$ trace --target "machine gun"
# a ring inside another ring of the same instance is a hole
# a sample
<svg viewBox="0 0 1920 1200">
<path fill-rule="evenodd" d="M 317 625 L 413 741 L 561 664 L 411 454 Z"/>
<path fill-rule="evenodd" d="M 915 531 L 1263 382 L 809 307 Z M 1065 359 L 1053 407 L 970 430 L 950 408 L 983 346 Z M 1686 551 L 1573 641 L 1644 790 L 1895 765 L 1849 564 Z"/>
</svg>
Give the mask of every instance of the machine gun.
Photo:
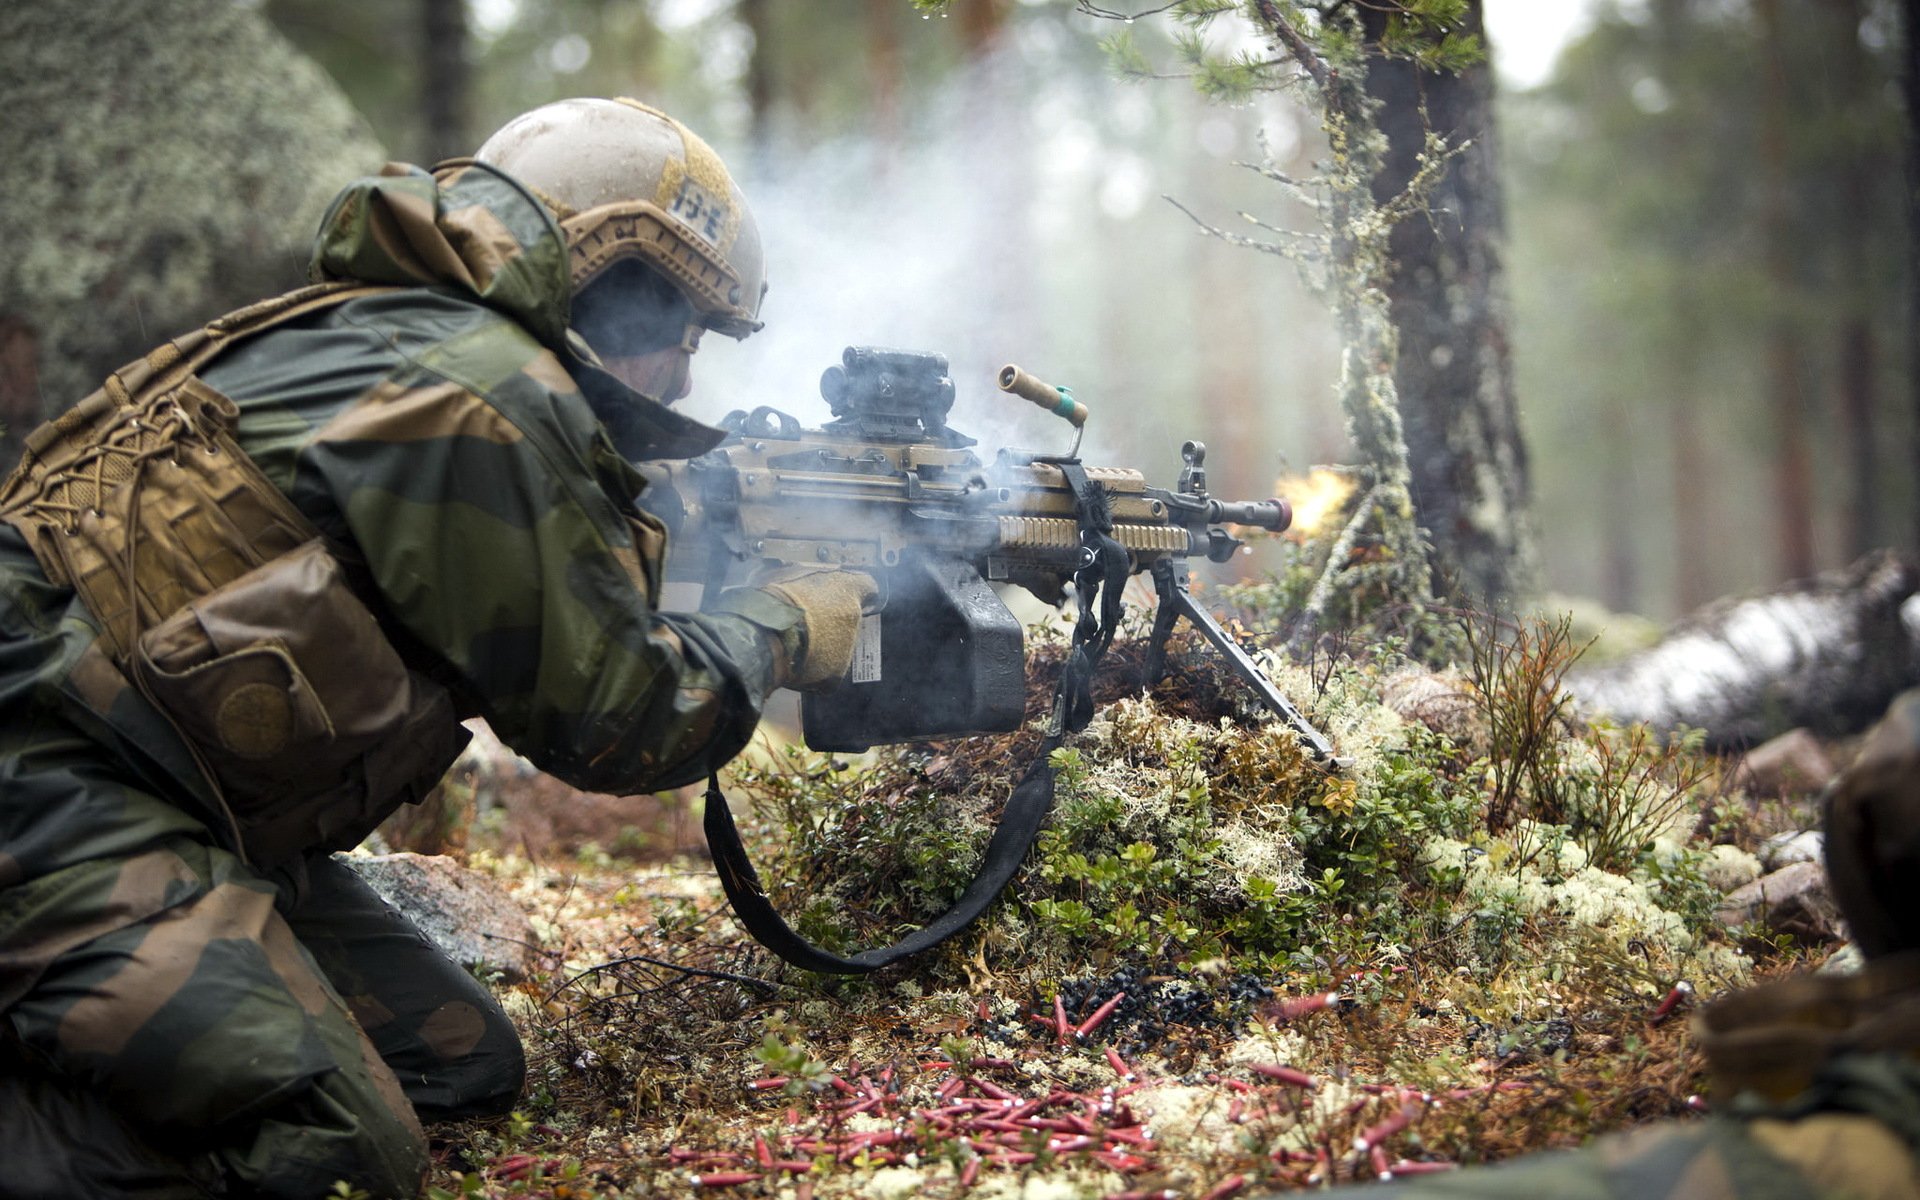
<svg viewBox="0 0 1920 1200">
<path fill-rule="evenodd" d="M 1146 664 L 1149 686 L 1162 674 L 1166 638 L 1180 616 L 1198 628 L 1264 702 L 1293 728 L 1312 757 L 1332 765 L 1333 749 L 1187 589 L 1187 561 L 1198 556 L 1225 563 L 1243 544 L 1224 524 L 1282 531 L 1292 519 L 1285 500 L 1221 501 L 1207 494 L 1204 444 L 1187 441 L 1176 488 L 1152 487 L 1137 469 L 1084 466 L 1077 455 L 1088 410 L 1065 388 L 1051 387 L 1012 365 L 1000 371 L 999 386 L 1062 416 L 1077 432 L 1065 456 L 1005 448 L 986 461 L 973 451 L 974 441 L 945 424 L 955 393 L 942 354 L 850 346 L 820 382 L 834 419 L 815 430 L 768 406 L 734 413 L 721 423 L 732 435 L 716 449 L 690 461 L 644 464 L 649 486 L 638 502 L 665 522 L 672 536 L 667 579 L 702 583 L 709 599 L 758 564 L 828 564 L 870 571 L 880 583 L 878 612 L 863 619 L 849 681 L 834 691 L 802 699 L 804 739 L 817 750 L 858 751 L 879 744 L 1016 729 L 1025 713 L 1024 631 L 990 585 L 1018 584 L 1052 605 L 1063 602 L 1066 584 L 1094 562 L 1082 530 L 1092 518 L 1125 550 L 1127 570 L 1151 573 L 1160 603 Z"/>
</svg>

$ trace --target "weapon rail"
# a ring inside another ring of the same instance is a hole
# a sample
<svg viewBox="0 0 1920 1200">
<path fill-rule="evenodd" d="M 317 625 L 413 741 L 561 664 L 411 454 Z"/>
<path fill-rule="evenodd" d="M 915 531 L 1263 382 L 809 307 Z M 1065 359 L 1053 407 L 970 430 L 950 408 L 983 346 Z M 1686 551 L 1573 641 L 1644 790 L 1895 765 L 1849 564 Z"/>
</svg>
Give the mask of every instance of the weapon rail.
<svg viewBox="0 0 1920 1200">
<path fill-rule="evenodd" d="M 668 579 L 702 583 L 709 598 L 759 564 L 824 564 L 868 570 L 880 583 L 879 611 L 862 622 L 852 675 L 840 689 L 803 698 L 803 733 L 809 745 L 827 751 L 862 751 L 870 745 L 1017 729 L 1025 713 L 1024 632 L 990 585 L 1016 584 L 1056 607 L 1065 600 L 1067 583 L 1095 559 L 1086 528 L 1089 519 L 1124 550 L 1129 573 L 1150 572 L 1160 601 L 1147 664 L 1149 686 L 1161 675 L 1166 637 L 1180 616 L 1194 624 L 1268 706 L 1292 727 L 1315 760 L 1332 765 L 1333 749 L 1187 589 L 1189 558 L 1227 562 L 1243 543 L 1225 524 L 1282 531 L 1292 519 L 1285 500 L 1221 501 L 1206 493 L 1205 446 L 1187 441 L 1177 487 L 1156 488 L 1133 468 L 1086 466 L 1074 451 L 1061 455 L 1005 448 L 983 461 L 972 440 L 945 424 L 955 393 L 944 355 L 851 346 L 820 384 L 835 419 L 815 430 L 770 407 L 729 415 L 727 441 L 693 461 L 644 464 L 650 485 L 639 501 L 669 527 Z M 1009 365 L 999 384 L 1083 428 L 1088 409 L 1070 394 Z"/>
</svg>

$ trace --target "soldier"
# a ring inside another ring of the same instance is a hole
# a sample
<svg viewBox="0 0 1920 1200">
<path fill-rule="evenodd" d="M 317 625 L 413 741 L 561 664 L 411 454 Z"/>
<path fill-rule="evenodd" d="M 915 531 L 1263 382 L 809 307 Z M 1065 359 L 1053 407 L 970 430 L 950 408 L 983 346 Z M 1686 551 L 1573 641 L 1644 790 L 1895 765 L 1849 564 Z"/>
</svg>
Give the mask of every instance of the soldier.
<svg viewBox="0 0 1920 1200">
<path fill-rule="evenodd" d="M 1867 964 L 1858 975 L 1796 977 L 1732 994 L 1702 1011 L 1695 1028 L 1712 1070 L 1715 1115 L 1698 1123 L 1659 1125 L 1602 1139 L 1590 1148 L 1368 1190 L 1378 1200 L 1534 1200 L 1651 1200 L 1658 1197 L 1742 1200 L 1920 1200 L 1920 690 L 1898 697 L 1826 801 L 1826 860 L 1831 886 Z"/>
<path fill-rule="evenodd" d="M 714 151 L 674 119 L 633 101 L 571 100 L 526 113 L 465 159 L 429 172 L 396 165 L 343 191 L 324 220 L 311 267 L 317 285 L 230 315 L 123 368 L 96 394 L 38 432 L 0 495 L 0 1144 L 0 1195 L 318 1197 L 340 1181 L 378 1196 L 415 1195 L 428 1165 L 420 1122 L 508 1111 L 525 1072 L 517 1034 L 489 994 L 329 856 L 432 787 L 466 740 L 458 720 L 476 714 L 541 767 L 581 788 L 629 794 L 693 782 L 743 746 L 770 690 L 832 686 L 844 673 L 870 578 L 822 569 L 760 580 L 698 616 L 656 612 L 665 531 L 631 502 L 644 487 L 633 461 L 702 453 L 721 436 L 664 406 L 687 392 L 689 360 L 708 329 L 741 339 L 761 326 L 762 250 L 747 204 Z"/>
</svg>

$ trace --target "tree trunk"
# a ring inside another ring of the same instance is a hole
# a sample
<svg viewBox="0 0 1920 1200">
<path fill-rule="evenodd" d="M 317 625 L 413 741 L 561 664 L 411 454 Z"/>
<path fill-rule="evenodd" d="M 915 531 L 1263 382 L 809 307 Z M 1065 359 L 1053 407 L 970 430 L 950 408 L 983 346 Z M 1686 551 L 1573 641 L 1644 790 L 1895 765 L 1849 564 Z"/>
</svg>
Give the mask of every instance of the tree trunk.
<svg viewBox="0 0 1920 1200">
<path fill-rule="evenodd" d="M 869 85 L 869 114 L 874 137 L 883 150 L 883 162 L 890 158 L 900 139 L 900 97 L 902 77 L 901 48 L 896 20 L 902 7 L 897 0 L 868 0 L 867 33 L 867 74 Z"/>
<path fill-rule="evenodd" d="M 475 147 L 469 128 L 471 82 L 465 8 L 466 0 L 419 0 L 421 45 L 420 106 L 422 117 L 423 162 L 431 163 L 472 153 Z"/>
<path fill-rule="evenodd" d="M 1683 726 L 1705 730 L 1710 744 L 1726 750 L 1750 746 L 1799 726 L 1833 737 L 1860 731 L 1880 715 L 1894 696 L 1917 682 L 1914 635 L 1902 615 L 1920 584 L 1915 566 L 1888 551 L 1860 559 L 1851 568 L 1792 583 L 1772 593 L 1716 603 L 1684 619 L 1658 644 L 1613 665 L 1571 673 L 1566 686 L 1587 709 L 1626 722 L 1644 722 L 1665 733 Z"/>
<path fill-rule="evenodd" d="M 1840 208 L 1838 228 L 1841 284 L 1846 305 L 1836 336 L 1838 406 L 1844 439 L 1847 469 L 1844 537 L 1848 555 L 1858 557 L 1881 544 L 1880 478 L 1877 468 L 1879 436 L 1875 374 L 1877 352 L 1867 299 L 1866 281 L 1872 272 L 1868 239 L 1872 218 L 1869 200 L 1871 176 L 1877 165 L 1857 144 L 1847 148 L 1838 180 Z M 1861 0 L 1837 0 L 1829 12 L 1837 65 L 1836 85 L 1845 101 L 1842 113 L 1850 117 L 1862 111 L 1864 87 L 1870 76 L 1858 33 L 1863 14 Z"/>
<path fill-rule="evenodd" d="M 1808 450 L 1800 324 L 1793 314 L 1791 299 L 1797 289 L 1788 191 L 1790 186 L 1786 132 L 1789 85 L 1778 0 L 1756 0 L 1762 33 L 1763 68 L 1761 158 L 1765 263 L 1773 312 L 1770 323 L 1766 386 L 1775 440 L 1773 473 L 1776 532 L 1780 571 L 1785 578 L 1804 579 L 1814 573 L 1812 468 Z"/>
<path fill-rule="evenodd" d="M 1439 589 L 1467 601 L 1506 606 L 1531 588 L 1532 550 L 1528 529 L 1529 473 L 1514 389 L 1502 255 L 1504 220 L 1492 111 L 1493 83 L 1490 65 L 1484 62 L 1456 74 L 1427 72 L 1406 61 L 1374 61 L 1368 69 L 1367 93 L 1381 104 L 1376 120 L 1389 145 L 1372 185 L 1376 202 L 1385 203 L 1401 192 L 1417 170 L 1429 125 L 1452 146 L 1472 143 L 1451 165 L 1431 197 L 1429 216 L 1404 220 L 1392 230 L 1388 295 L 1400 342 L 1395 378 L 1404 418 L 1416 514 L 1431 536 Z M 1389 6 L 1363 8 L 1369 42 L 1377 42 L 1385 27 Z M 1484 34 L 1480 0 L 1473 0 L 1463 25 L 1474 34 Z"/>
<path fill-rule="evenodd" d="M 1677 384 L 1667 404 L 1672 469 L 1674 594 L 1680 611 L 1688 611 L 1709 601 L 1715 593 L 1711 579 L 1711 557 L 1703 552 L 1713 524 L 1705 518 L 1714 497 L 1693 386 L 1698 377 L 1695 346 L 1686 336 L 1699 328 L 1684 284 L 1679 290 L 1671 317 L 1682 332 L 1676 340 L 1674 380 Z"/>
<path fill-rule="evenodd" d="M 1005 21 L 1005 10 L 1003 0 L 969 0 L 953 6 L 953 11 L 959 19 L 961 37 L 970 58 L 978 59 L 991 53 L 998 48 Z"/>
<path fill-rule="evenodd" d="M 773 24 L 770 0 L 740 0 L 739 17 L 751 35 L 752 44 L 745 70 L 745 86 L 749 117 L 748 140 L 756 167 L 765 167 L 773 143 L 772 114 L 775 96 L 775 83 L 773 67 Z"/>
<path fill-rule="evenodd" d="M 1707 310 L 1692 275 L 1685 271 L 1670 272 L 1662 347 L 1670 368 L 1666 407 L 1671 470 L 1673 595 L 1678 612 L 1692 611 L 1717 595 L 1713 580 L 1714 558 L 1702 550 L 1713 543 L 1715 490 L 1710 473 L 1699 408 L 1700 348 L 1707 340 Z M 1671 90 L 1690 68 L 1685 56 L 1688 37 L 1687 0 L 1657 0 L 1652 7 L 1658 47 L 1656 61 L 1661 80 Z M 1685 178 L 1693 155 L 1689 132 L 1680 121 L 1662 120 L 1658 143 L 1667 168 L 1676 180 Z"/>
<path fill-rule="evenodd" d="M 1920 0 L 1905 0 L 1903 7 L 1904 68 L 1903 81 L 1907 115 L 1906 216 L 1908 251 L 1908 310 L 1906 315 L 1908 402 L 1910 428 L 1909 459 L 1911 479 L 1920 481 Z M 1909 545 L 1920 554 L 1920 489 L 1915 487 Z"/>
<path fill-rule="evenodd" d="M 1642 537 L 1635 523 L 1601 514 L 1603 576 L 1600 596 L 1610 611 L 1617 612 L 1638 612 L 1645 601 L 1641 591 Z M 1638 477 L 1635 451 L 1626 436 L 1601 439 L 1600 477 L 1605 481 L 1603 496 L 1626 497 L 1635 494 Z M 1614 396 L 1608 401 L 1608 410 L 1614 429 L 1628 430 L 1630 406 L 1624 397 Z"/>
<path fill-rule="evenodd" d="M 1845 317 L 1837 338 L 1839 404 L 1847 443 L 1848 481 L 1845 536 L 1849 554 L 1857 556 L 1882 543 L 1879 531 L 1881 523 L 1877 461 L 1879 435 L 1874 386 L 1876 351 L 1871 323 L 1865 313 L 1851 312 Z"/>
</svg>

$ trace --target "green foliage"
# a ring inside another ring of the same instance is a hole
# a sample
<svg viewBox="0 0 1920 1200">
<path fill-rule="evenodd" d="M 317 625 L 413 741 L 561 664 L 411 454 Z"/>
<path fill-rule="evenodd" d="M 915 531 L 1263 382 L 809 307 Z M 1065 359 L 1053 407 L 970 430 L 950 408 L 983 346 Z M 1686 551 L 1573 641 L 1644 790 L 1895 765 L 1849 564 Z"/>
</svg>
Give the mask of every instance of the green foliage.
<svg viewBox="0 0 1920 1200">
<path fill-rule="evenodd" d="M 1356 23 L 1339 13 L 1340 5 L 1327 3 L 1273 5 L 1278 20 L 1299 35 L 1298 50 L 1273 56 L 1221 51 L 1207 35 L 1222 18 L 1237 13 L 1270 44 L 1284 41 L 1269 14 L 1241 0 L 1181 0 L 1165 11 L 1175 26 L 1169 34 L 1173 55 L 1186 69 L 1180 73 L 1208 98 L 1240 104 L 1258 93 L 1291 88 L 1298 82 L 1305 55 L 1362 78 L 1368 58 L 1405 59 L 1431 71 L 1460 72 L 1485 61 L 1485 46 L 1479 37 L 1462 30 L 1469 13 L 1468 0 L 1387 0 L 1380 7 L 1388 13 L 1382 35 L 1371 44 L 1363 38 Z M 1128 28 L 1101 42 L 1116 73 L 1129 78 L 1161 77 L 1137 44 L 1129 19 Z M 948 0 L 912 0 L 921 11 L 944 11 Z"/>
<path fill-rule="evenodd" d="M 1510 629 L 1482 620 L 1463 633 L 1472 679 L 1415 670 L 1373 648 L 1308 670 L 1269 658 L 1282 687 L 1332 736 L 1351 765 L 1331 775 L 1309 762 L 1292 733 L 1274 723 L 1247 725 L 1198 703 L 1190 676 L 1164 700 L 1120 699 L 1105 704 L 1090 727 L 1052 755 L 1057 801 L 1022 875 L 982 922 L 922 963 L 920 979 L 959 989 L 982 969 L 1039 979 L 1079 978 L 1123 964 L 1195 972 L 1211 964 L 1331 988 L 1353 971 L 1419 954 L 1443 973 L 1460 967 L 1479 982 L 1584 971 L 1565 957 L 1568 938 L 1643 944 L 1662 970 L 1724 980 L 1741 972 L 1713 916 L 1712 852 L 1695 839 L 1691 815 L 1706 774 L 1697 736 L 1660 743 L 1643 730 L 1579 727 L 1568 717 L 1562 679 L 1578 652 L 1563 618 Z M 837 948 L 873 945 L 933 916 L 970 876 L 1015 768 L 1002 750 L 981 746 L 883 754 L 856 772 L 800 755 L 788 773 L 754 779 L 774 899 L 811 936 Z M 1385 707 L 1387 682 L 1408 677 L 1450 699 L 1444 734 Z"/>
<path fill-rule="evenodd" d="M 1134 699 L 1113 703 L 1076 743 L 1053 752 L 1057 799 L 1028 866 L 1003 905 L 943 956 L 933 973 L 958 971 L 988 944 L 996 970 L 1078 971 L 1114 961 L 1149 961 L 1181 968 L 1220 958 L 1257 970 L 1280 970 L 1345 953 L 1372 953 L 1352 945 L 1356 923 L 1373 947 L 1416 941 L 1435 926 L 1434 904 L 1417 864 L 1421 849 L 1432 837 L 1466 837 L 1478 816 L 1477 793 L 1451 780 L 1464 758 L 1447 738 L 1418 726 L 1401 727 L 1371 753 L 1364 772 L 1329 775 L 1308 760 L 1292 733 L 1277 725 L 1203 724 Z M 872 944 L 936 913 L 967 883 L 990 831 L 978 814 L 1005 793 L 999 774 L 956 796 L 930 779 L 923 756 L 884 752 L 872 766 L 857 772 L 827 772 L 804 760 L 791 772 L 745 778 L 756 805 L 775 900 L 805 934 L 836 948 Z M 1347 663 L 1336 691 L 1364 710 L 1375 705 L 1368 670 Z"/>
<path fill-rule="evenodd" d="M 1245 6 L 1240 0 L 1181 0 L 1171 10 L 1177 18 L 1199 28 L 1204 27 L 1218 17 L 1238 11 Z"/>
<path fill-rule="evenodd" d="M 1622 727 L 1604 722 L 1576 731 L 1570 716 L 1571 697 L 1564 690 L 1565 675 L 1585 650 L 1571 636 L 1571 618 L 1565 614 L 1505 628 L 1491 617 L 1471 616 L 1461 621 L 1477 705 L 1488 733 L 1486 828 L 1501 835 L 1524 819 L 1542 830 L 1563 830 L 1598 869 L 1623 874 L 1644 861 L 1659 837 L 1682 839 L 1689 833 L 1703 787 L 1716 773 L 1704 750 L 1704 732 L 1680 729 L 1664 738 L 1642 723 Z M 1544 848 L 1535 840 L 1522 857 L 1530 862 Z"/>
<path fill-rule="evenodd" d="M 1700 805 L 1701 791 L 1716 771 L 1704 753 L 1705 731 L 1679 729 L 1664 738 L 1642 723 L 1621 727 L 1601 722 L 1589 730 L 1584 740 L 1594 754 L 1591 772 L 1575 772 L 1578 785 L 1563 792 L 1565 816 L 1592 862 L 1606 870 L 1626 870 L 1650 852 L 1656 838 L 1672 834 L 1683 820 L 1689 828 Z"/>
<path fill-rule="evenodd" d="M 1110 65 L 1116 74 L 1123 79 L 1144 80 L 1156 77 L 1154 67 L 1140 48 L 1131 29 L 1125 29 L 1100 41 L 1099 46 L 1108 57 Z"/>
<path fill-rule="evenodd" d="M 1560 773 L 1560 743 L 1566 731 L 1571 698 L 1563 689 L 1565 675 L 1584 649 L 1571 641 L 1571 619 L 1564 616 L 1536 619 L 1506 630 L 1492 616 L 1471 616 L 1461 621 L 1475 693 L 1490 738 L 1487 826 L 1499 834 L 1527 815 L 1555 823 L 1567 810 Z"/>
<path fill-rule="evenodd" d="M 1660 906 L 1693 924 L 1705 926 L 1714 921 L 1716 911 L 1724 900 L 1724 893 L 1707 878 L 1705 870 L 1708 855 L 1705 850 L 1694 846 L 1679 846 L 1665 854 L 1649 846 L 1643 848 L 1636 864 L 1636 874 L 1649 884 Z"/>
<path fill-rule="evenodd" d="M 832 1072 L 827 1065 L 813 1058 L 797 1035 L 798 1031 L 778 1021 L 772 1021 L 760 1044 L 754 1049 L 753 1054 L 770 1076 L 784 1077 L 783 1093 L 790 1096 L 823 1090 L 829 1086 Z"/>
<path fill-rule="evenodd" d="M 1410 59 L 1429 71 L 1456 73 L 1485 60 L 1485 48 L 1479 36 L 1461 32 L 1460 27 L 1469 15 L 1469 0 L 1408 0 L 1398 11 L 1390 14 L 1379 42 L 1379 52 L 1386 57 Z"/>
<path fill-rule="evenodd" d="M 1406 744 L 1386 750 L 1381 764 L 1365 788 L 1344 780 L 1331 785 L 1316 801 L 1295 810 L 1291 827 L 1303 846 L 1309 867 L 1332 873 L 1355 884 L 1345 900 L 1356 910 L 1377 914 L 1393 912 L 1401 903 L 1418 849 L 1434 836 L 1464 837 L 1480 814 L 1473 794 L 1455 787 L 1442 775 L 1442 766 L 1453 749 L 1444 737 L 1421 728 L 1409 729 Z"/>
</svg>

